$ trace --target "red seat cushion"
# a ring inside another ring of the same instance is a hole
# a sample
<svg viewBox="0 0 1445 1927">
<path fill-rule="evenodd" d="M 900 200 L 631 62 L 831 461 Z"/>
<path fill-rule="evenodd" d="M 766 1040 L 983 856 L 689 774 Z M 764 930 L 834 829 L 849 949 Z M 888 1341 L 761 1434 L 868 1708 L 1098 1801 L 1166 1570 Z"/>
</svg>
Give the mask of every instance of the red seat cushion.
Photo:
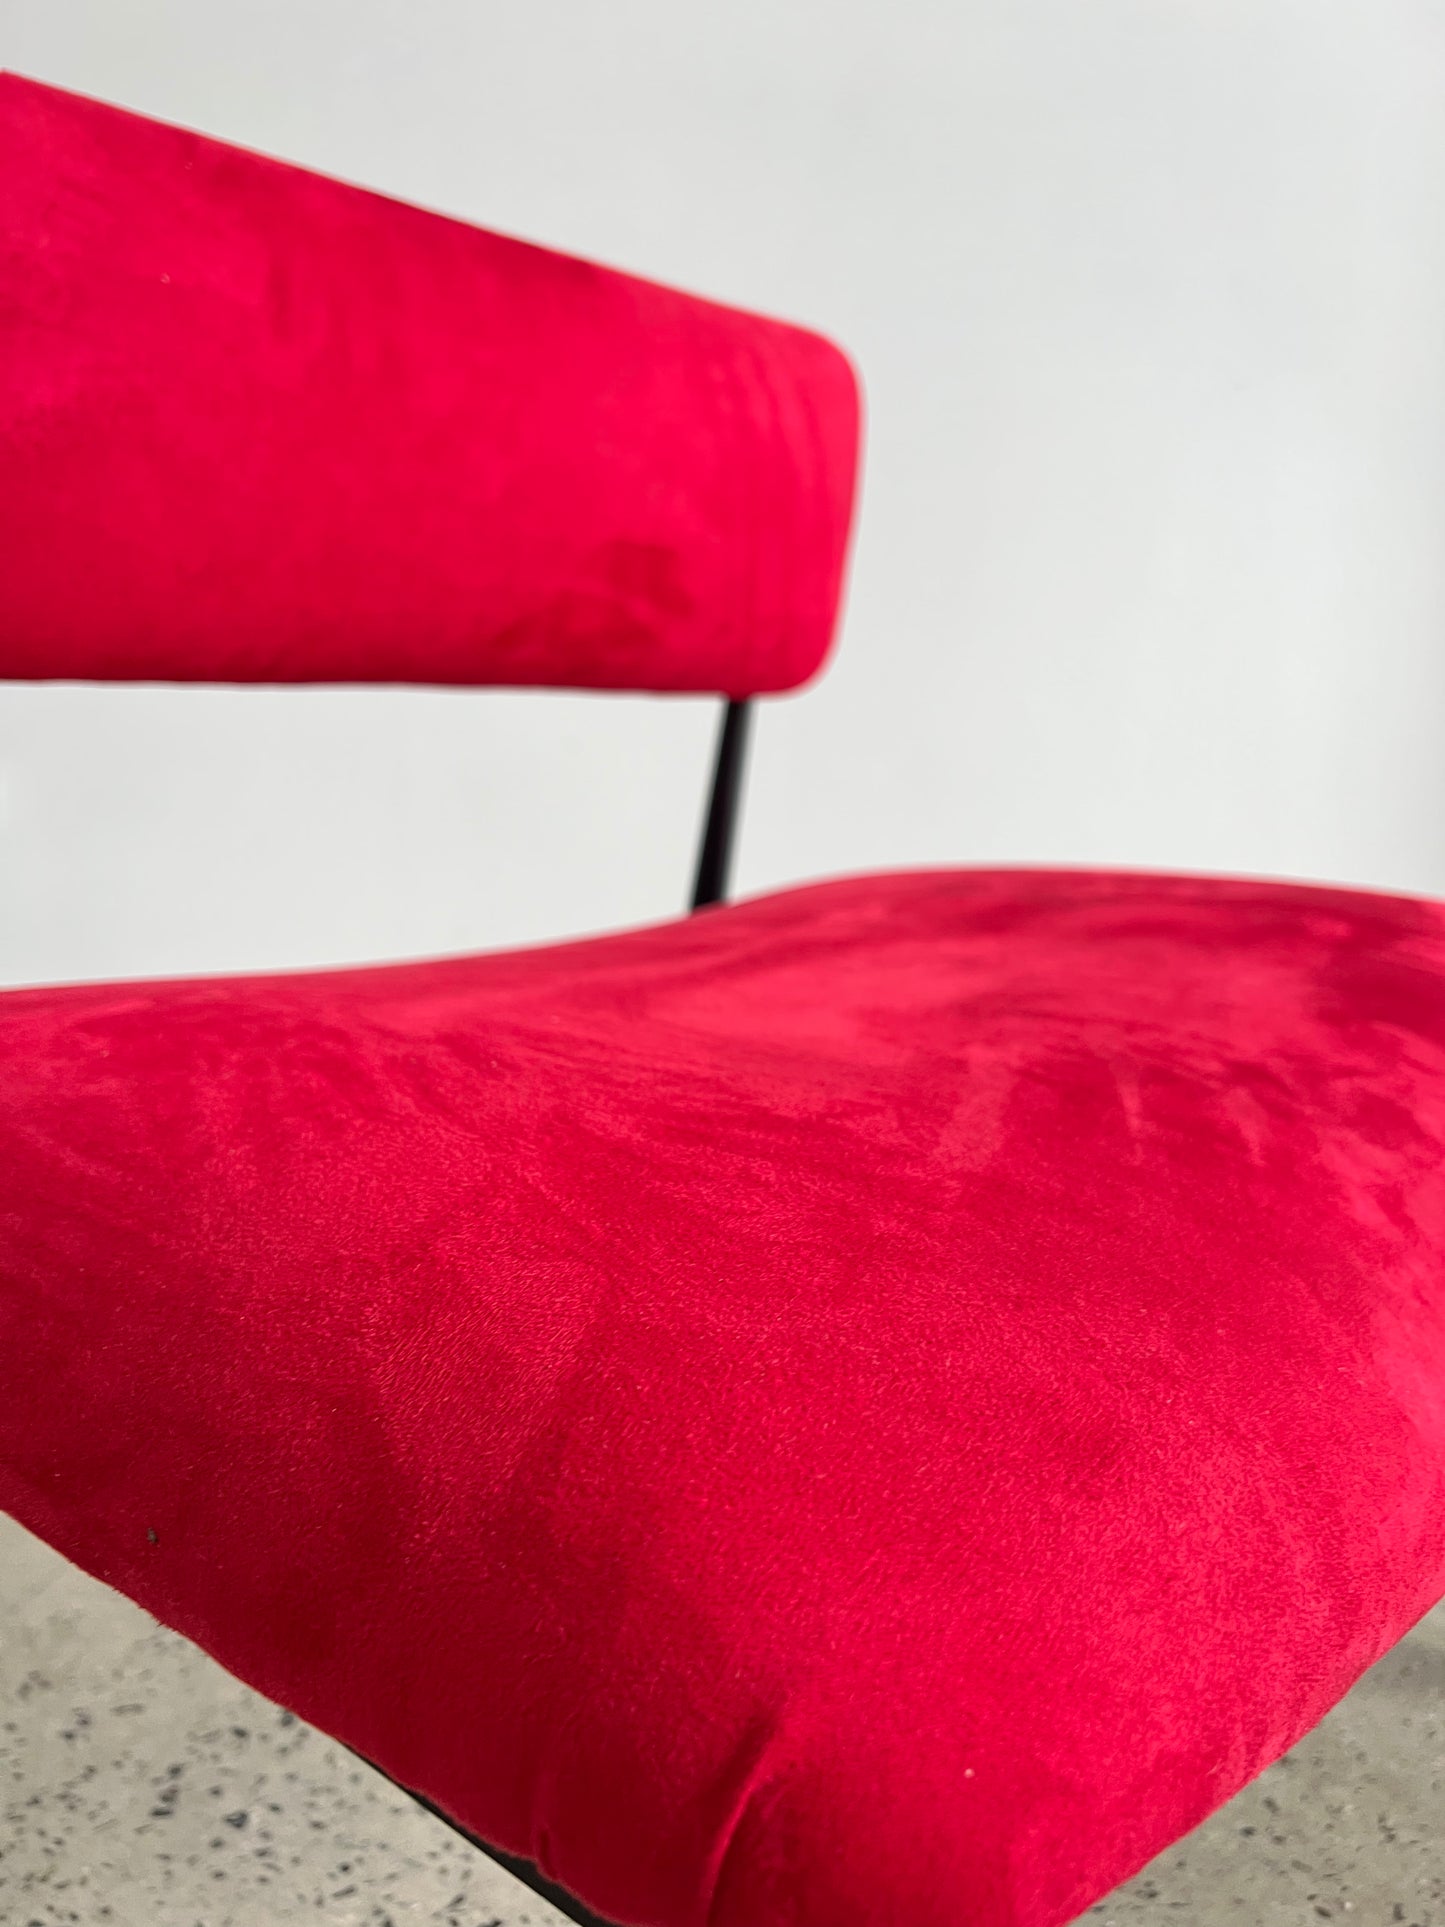
<svg viewBox="0 0 1445 1927">
<path fill-rule="evenodd" d="M 1268 884 L 1050 873 L 928 873 L 816 885 L 642 932 L 523 953 L 345 972 L 8 993 L 0 1004 L 0 1498 L 26 1525 L 285 1702 L 618 1920 L 709 1927 L 1048 1927 L 1084 1909 L 1286 1749 L 1445 1589 L 1445 908 L 1385 896 Z"/>
</svg>

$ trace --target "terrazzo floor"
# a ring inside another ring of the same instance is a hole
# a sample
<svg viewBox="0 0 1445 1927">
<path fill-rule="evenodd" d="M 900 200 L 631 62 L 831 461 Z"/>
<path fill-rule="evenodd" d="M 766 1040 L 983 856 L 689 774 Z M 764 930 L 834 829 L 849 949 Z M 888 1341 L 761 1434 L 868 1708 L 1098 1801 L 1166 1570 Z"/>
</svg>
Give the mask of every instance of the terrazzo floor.
<svg viewBox="0 0 1445 1927">
<path fill-rule="evenodd" d="M 0 1923 L 5 1927 L 277 1927 L 323 1922 L 335 1927 L 554 1927 L 561 1918 L 339 1747 L 246 1689 L 188 1645 L 0 1518 Z M 1090 1927 L 1308 1927 L 1331 1918 L 1358 1927 L 1445 1927 L 1445 1607 L 1405 1639 L 1292 1754 L 1086 1918 Z"/>
</svg>

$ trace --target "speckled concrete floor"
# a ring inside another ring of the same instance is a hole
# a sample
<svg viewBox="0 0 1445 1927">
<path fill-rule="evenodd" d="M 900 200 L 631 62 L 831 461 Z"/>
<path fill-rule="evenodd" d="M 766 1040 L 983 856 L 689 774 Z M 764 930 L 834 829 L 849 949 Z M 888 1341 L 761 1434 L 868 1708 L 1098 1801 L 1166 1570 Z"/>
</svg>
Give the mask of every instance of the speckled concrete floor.
<svg viewBox="0 0 1445 1927">
<path fill-rule="evenodd" d="M 285 1927 L 306 1921 L 354 1927 L 553 1927 L 559 1917 L 335 1745 L 246 1690 L 194 1650 L 0 1519 L 0 1921 L 7 1927 Z M 1371 1927 L 1445 1927 L 1445 1607 L 1378 1665 L 1318 1730 L 1252 1787 L 1088 1916 L 1089 1927 L 1144 1927 L 1174 1920 L 1195 1927 L 1306 1927 L 1333 1918 Z"/>
</svg>

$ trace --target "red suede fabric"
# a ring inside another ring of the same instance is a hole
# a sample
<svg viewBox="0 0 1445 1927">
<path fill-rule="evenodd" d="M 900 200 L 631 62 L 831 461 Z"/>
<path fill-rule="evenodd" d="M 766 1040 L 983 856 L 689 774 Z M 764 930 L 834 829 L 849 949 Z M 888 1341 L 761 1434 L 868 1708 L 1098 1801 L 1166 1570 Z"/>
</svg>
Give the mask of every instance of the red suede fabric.
<svg viewBox="0 0 1445 1927">
<path fill-rule="evenodd" d="M 288 1704 L 621 1921 L 697 1927 L 1055 1927 L 1128 1875 L 1280 1754 L 1445 1590 L 1445 907 L 1399 898 L 1261 883 L 1078 874 L 952 872 L 852 880 L 797 890 L 655 929 L 528 952 L 310 975 L 15 992 L 0 999 L 0 1501 L 35 1531 Z"/>
<path fill-rule="evenodd" d="M 0 76 L 0 677 L 550 684 L 744 694 L 793 687 L 816 671 L 829 641 L 849 524 L 859 419 L 854 377 L 841 352 L 818 336 L 432 215 L 131 114 L 10 76 Z"/>
</svg>

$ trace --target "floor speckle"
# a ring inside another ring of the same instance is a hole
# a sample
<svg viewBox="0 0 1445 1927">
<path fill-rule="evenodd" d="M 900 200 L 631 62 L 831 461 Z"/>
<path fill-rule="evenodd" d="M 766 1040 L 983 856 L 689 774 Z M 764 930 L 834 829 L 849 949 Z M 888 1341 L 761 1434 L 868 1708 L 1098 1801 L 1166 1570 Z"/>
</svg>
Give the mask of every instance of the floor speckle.
<svg viewBox="0 0 1445 1927">
<path fill-rule="evenodd" d="M 333 1742 L 248 1691 L 194 1648 L 0 1518 L 0 1919 L 9 1927 L 366 1927 L 558 1927 L 560 1917 Z M 1324 1919 L 1361 1927 L 1445 1927 L 1445 1608 L 1439 1609 L 1377 1666 L 1313 1734 L 1260 1780 L 1084 1918 L 1090 1927 L 1140 1927 L 1173 1919 L 1194 1927 L 1309 1927 Z"/>
</svg>

